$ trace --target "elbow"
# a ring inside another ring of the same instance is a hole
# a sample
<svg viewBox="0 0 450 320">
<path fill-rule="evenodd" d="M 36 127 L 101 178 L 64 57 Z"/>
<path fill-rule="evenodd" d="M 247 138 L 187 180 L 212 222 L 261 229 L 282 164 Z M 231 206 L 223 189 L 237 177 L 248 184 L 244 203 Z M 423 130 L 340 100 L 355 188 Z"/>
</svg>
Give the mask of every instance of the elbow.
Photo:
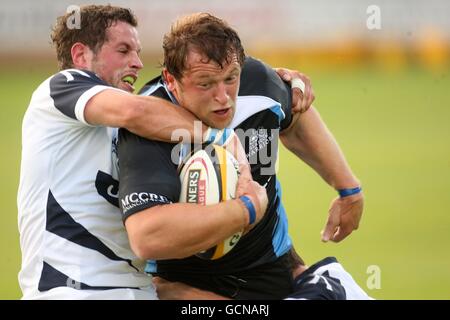
<svg viewBox="0 0 450 320">
<path fill-rule="evenodd" d="M 143 260 L 156 259 L 161 258 L 159 253 L 161 249 L 157 247 L 159 246 L 153 242 L 155 241 L 148 241 L 145 239 L 141 237 L 129 237 L 130 242 L 130 246 L 133 252 L 139 259 Z"/>
<path fill-rule="evenodd" d="M 133 252 L 138 258 L 143 260 L 154 259 L 158 258 L 158 252 L 160 252 L 158 237 L 155 233 L 155 225 L 152 221 L 152 219 L 148 219 L 144 212 L 139 212 L 127 218 L 125 222 L 126 232 L 127 230 L 130 247 Z"/>
<path fill-rule="evenodd" d="M 136 244 L 131 243 L 131 248 L 134 254 L 141 260 L 147 260 L 152 259 L 152 257 L 151 250 L 148 250 L 148 248 L 140 244 Z"/>
</svg>

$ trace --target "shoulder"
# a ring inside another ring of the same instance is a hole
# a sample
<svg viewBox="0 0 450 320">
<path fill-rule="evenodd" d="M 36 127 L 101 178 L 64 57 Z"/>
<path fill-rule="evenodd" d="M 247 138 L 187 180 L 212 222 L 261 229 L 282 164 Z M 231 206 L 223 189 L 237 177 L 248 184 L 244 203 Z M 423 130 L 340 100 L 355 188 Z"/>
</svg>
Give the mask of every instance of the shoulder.
<svg viewBox="0 0 450 320">
<path fill-rule="evenodd" d="M 163 142 L 162 141 L 150 140 L 139 136 L 127 130 L 128 129 L 120 128 L 118 135 L 118 146 L 119 150 L 122 149 L 127 148 L 126 155 L 132 148 L 136 153 L 142 154 L 151 159 L 154 155 L 158 154 L 167 156 L 171 154 L 173 147 L 174 149 L 175 144 Z"/>
<path fill-rule="evenodd" d="M 138 94 L 144 96 L 155 96 L 163 99 L 170 100 L 169 94 L 168 93 L 164 84 L 164 81 L 161 76 L 157 76 L 149 81 L 139 90 Z"/>
<path fill-rule="evenodd" d="M 98 84 L 107 85 L 107 84 L 94 73 L 90 71 L 85 70 L 73 69 L 68 69 L 60 71 L 51 77 L 51 82 L 56 83 L 60 83 L 69 84 L 81 82 L 90 82 Z"/>
<path fill-rule="evenodd" d="M 241 88 L 243 84 L 254 83 L 257 85 L 266 83 L 268 81 L 276 81 L 280 80 L 280 84 L 282 79 L 279 79 L 276 73 L 272 68 L 262 61 L 258 59 L 251 57 L 246 57 L 242 70 L 241 79 Z"/>
<path fill-rule="evenodd" d="M 251 95 L 267 96 L 282 104 L 286 103 L 290 98 L 290 89 L 288 84 L 286 84 L 270 66 L 260 60 L 251 57 L 247 57 L 244 64 L 241 75 L 241 80 L 239 94 L 240 96 Z"/>
</svg>

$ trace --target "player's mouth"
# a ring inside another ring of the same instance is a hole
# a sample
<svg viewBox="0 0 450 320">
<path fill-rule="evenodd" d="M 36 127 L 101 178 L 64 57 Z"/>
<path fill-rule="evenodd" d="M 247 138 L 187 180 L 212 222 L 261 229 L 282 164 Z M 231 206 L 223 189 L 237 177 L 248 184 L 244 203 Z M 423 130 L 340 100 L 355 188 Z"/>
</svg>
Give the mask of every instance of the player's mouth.
<svg viewBox="0 0 450 320">
<path fill-rule="evenodd" d="M 135 90 L 134 85 L 137 79 L 137 75 L 133 74 L 131 74 L 124 76 L 121 80 L 122 84 L 123 83 L 127 89 L 127 91 L 133 92 Z"/>
<path fill-rule="evenodd" d="M 226 108 L 213 111 L 214 113 L 215 114 L 220 117 L 228 117 L 230 114 L 232 110 L 232 108 L 230 107 L 228 108 Z"/>
</svg>

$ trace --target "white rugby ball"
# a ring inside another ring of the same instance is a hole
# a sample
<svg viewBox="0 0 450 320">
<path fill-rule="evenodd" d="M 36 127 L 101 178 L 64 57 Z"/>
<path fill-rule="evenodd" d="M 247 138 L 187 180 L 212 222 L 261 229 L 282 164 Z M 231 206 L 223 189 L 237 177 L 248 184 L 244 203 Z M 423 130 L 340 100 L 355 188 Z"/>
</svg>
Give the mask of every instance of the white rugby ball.
<svg viewBox="0 0 450 320">
<path fill-rule="evenodd" d="M 204 205 L 209 205 L 236 198 L 235 194 L 239 173 L 239 166 L 237 161 L 234 156 L 222 147 L 217 145 L 211 145 L 206 148 L 195 152 L 192 156 L 187 159 L 182 167 L 180 172 L 181 190 L 179 202 L 186 203 L 194 203 Z M 200 258 L 212 260 L 219 259 L 229 252 L 237 243 L 242 235 L 242 231 L 231 236 L 215 246 L 211 248 L 196 254 Z"/>
</svg>

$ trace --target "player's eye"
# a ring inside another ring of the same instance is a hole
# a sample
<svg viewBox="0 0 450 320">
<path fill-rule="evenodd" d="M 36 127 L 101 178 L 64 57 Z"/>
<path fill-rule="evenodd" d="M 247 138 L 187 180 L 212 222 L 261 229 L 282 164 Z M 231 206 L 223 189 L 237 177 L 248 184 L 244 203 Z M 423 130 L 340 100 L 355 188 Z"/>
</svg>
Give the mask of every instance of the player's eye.
<svg viewBox="0 0 450 320">
<path fill-rule="evenodd" d="M 207 89 L 210 88 L 211 84 L 212 83 L 206 82 L 201 82 L 203 83 L 198 83 L 198 86 L 203 89 Z"/>
<path fill-rule="evenodd" d="M 237 80 L 237 76 L 236 75 L 232 75 L 228 77 L 225 79 L 225 82 L 230 83 L 232 83 L 236 81 Z"/>
</svg>

